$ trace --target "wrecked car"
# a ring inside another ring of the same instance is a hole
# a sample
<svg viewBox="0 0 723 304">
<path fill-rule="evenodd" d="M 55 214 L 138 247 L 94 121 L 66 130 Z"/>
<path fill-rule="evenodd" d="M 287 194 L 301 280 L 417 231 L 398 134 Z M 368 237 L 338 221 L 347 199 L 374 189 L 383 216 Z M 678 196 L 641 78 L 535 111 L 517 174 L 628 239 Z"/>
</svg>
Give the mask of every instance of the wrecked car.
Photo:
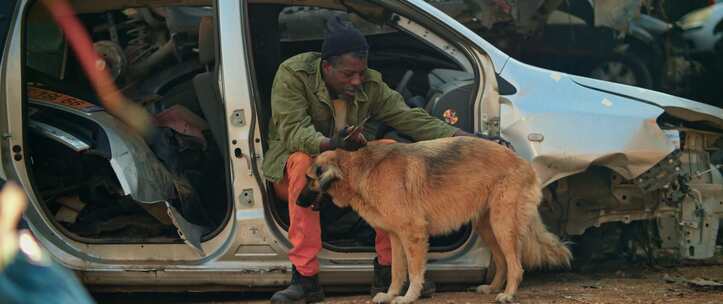
<svg viewBox="0 0 723 304">
<path fill-rule="evenodd" d="M 641 14 L 642 1 L 617 0 L 613 1 L 599 1 L 577 0 L 496 1 L 428 0 L 429 3 L 449 14 L 508 54 L 528 64 L 608 81 L 665 91 L 678 95 L 682 94 L 680 86 L 692 73 L 689 60 L 683 56 L 684 44 L 670 24 L 647 14 Z"/>
<path fill-rule="evenodd" d="M 300 18 L 309 26 L 323 23 L 316 13 L 327 10 L 344 17 L 366 33 L 370 45 L 369 66 L 383 72 L 385 83 L 401 92 L 409 104 L 467 131 L 502 136 L 512 143 L 517 153 L 531 162 L 545 187 L 541 211 L 549 228 L 566 239 L 583 236 L 588 231 L 611 224 L 650 223 L 660 249 L 671 251 L 679 258 L 704 259 L 713 256 L 723 207 L 723 109 L 644 89 L 566 74 L 528 65 L 509 56 L 455 20 L 424 1 L 323 0 L 307 2 L 293 0 L 225 1 L 198 0 L 178 1 L 105 1 L 75 0 L 70 2 L 104 60 L 98 68 L 108 68 L 124 94 L 151 113 L 161 128 L 152 137 L 143 137 L 111 114 L 97 100 L 63 34 L 40 2 L 11 0 L 10 18 L 0 28 L 2 57 L 0 75 L 2 179 L 20 182 L 31 200 L 25 217 L 33 232 L 58 262 L 77 271 L 86 284 L 97 289 L 119 285 L 144 290 L 175 288 L 183 290 L 231 290 L 286 285 L 290 279 L 287 203 L 278 199 L 260 171 L 270 113 L 271 80 L 279 63 L 294 54 L 320 48 L 322 33 L 315 37 L 297 35 L 293 20 Z M 372 279 L 373 231 L 353 211 L 322 210 L 324 248 L 320 255 L 322 283 L 332 285 L 367 284 Z M 430 241 L 429 274 L 438 283 L 478 283 L 490 266 L 489 249 L 467 227 Z M 383 137 L 404 137 L 388 127 L 370 124 L 365 132 Z"/>
</svg>

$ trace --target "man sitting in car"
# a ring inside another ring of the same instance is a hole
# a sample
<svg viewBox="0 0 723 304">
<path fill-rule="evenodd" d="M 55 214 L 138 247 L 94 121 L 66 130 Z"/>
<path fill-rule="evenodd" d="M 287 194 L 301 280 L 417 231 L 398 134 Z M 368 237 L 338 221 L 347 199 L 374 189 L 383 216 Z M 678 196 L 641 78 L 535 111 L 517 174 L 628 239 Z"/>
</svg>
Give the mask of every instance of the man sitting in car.
<svg viewBox="0 0 723 304">
<path fill-rule="evenodd" d="M 301 301 L 314 302 L 322 301 L 324 296 L 318 280 L 319 264 L 317 256 L 322 247 L 319 211 L 298 206 L 297 201 L 306 184 L 305 172 L 312 163 L 312 157 L 326 150 L 341 149 L 353 151 L 366 145 L 366 137 L 355 132 L 345 140 L 349 134 L 347 126 L 358 125 L 367 118 L 378 120 L 417 140 L 425 140 L 456 135 L 470 135 L 429 115 L 421 109 L 408 107 L 399 93 L 389 88 L 383 81 L 380 73 L 367 67 L 368 45 L 363 33 L 337 17 L 330 20 L 321 52 L 307 52 L 292 57 L 281 64 L 275 76 L 271 96 L 272 114 L 268 138 L 269 148 L 264 157 L 263 170 L 266 178 L 271 181 L 278 196 L 288 201 L 290 225 L 288 235 L 293 247 L 288 254 L 292 265 L 292 281 L 289 287 L 274 294 L 271 299 L 271 303 L 285 303 Z M 371 294 L 386 291 L 391 281 L 391 246 L 389 238 L 381 231 L 377 230 L 375 244 L 377 256 L 374 262 L 374 279 Z M 434 285 L 430 282 L 425 284 L 423 296 L 430 296 L 434 291 Z"/>
</svg>

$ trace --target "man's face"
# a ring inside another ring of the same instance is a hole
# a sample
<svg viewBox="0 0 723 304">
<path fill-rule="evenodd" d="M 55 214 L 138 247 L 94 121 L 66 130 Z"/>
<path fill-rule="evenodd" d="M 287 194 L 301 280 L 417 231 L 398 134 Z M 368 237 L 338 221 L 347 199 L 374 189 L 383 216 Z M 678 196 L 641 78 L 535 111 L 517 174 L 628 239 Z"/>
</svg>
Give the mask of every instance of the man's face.
<svg viewBox="0 0 723 304">
<path fill-rule="evenodd" d="M 337 95 L 340 99 L 352 100 L 356 92 L 360 89 L 364 79 L 364 75 L 367 68 L 367 60 L 355 57 L 351 54 L 343 54 L 335 66 L 324 60 L 322 64 L 324 80 L 328 89 L 331 91 L 332 95 Z"/>
</svg>

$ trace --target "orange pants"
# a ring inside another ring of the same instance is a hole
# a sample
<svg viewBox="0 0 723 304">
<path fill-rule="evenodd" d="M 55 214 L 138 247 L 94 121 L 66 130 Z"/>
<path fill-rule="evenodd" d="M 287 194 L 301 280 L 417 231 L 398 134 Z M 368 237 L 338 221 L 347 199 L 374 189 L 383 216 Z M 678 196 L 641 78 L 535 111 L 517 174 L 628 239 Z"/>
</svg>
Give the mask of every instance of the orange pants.
<svg viewBox="0 0 723 304">
<path fill-rule="evenodd" d="M 295 152 L 288 158 L 283 179 L 273 185 L 277 196 L 288 201 L 290 225 L 288 235 L 293 247 L 288 254 L 290 260 L 300 274 L 306 276 L 311 276 L 319 273 L 319 263 L 316 256 L 322 248 L 320 218 L 319 212 L 308 208 L 299 207 L 296 203 L 298 198 L 306 185 L 306 178 L 305 173 L 314 161 L 309 155 L 301 152 Z M 391 265 L 391 245 L 389 237 L 383 232 L 376 229 L 375 247 L 379 264 L 386 265 Z"/>
</svg>

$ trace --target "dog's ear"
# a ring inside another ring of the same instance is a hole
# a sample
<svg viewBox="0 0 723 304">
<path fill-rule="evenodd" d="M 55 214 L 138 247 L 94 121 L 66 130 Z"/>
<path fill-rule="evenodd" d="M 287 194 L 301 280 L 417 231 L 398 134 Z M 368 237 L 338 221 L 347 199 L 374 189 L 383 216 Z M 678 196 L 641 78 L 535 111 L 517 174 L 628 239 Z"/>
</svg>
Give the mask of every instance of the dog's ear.
<svg viewBox="0 0 723 304">
<path fill-rule="evenodd" d="M 330 164 L 322 168 L 320 165 L 321 174 L 319 176 L 319 186 L 322 192 L 326 192 L 334 181 L 338 179 L 342 179 L 342 174 L 340 169 L 334 164 Z"/>
<path fill-rule="evenodd" d="M 314 163 L 306 170 L 305 175 L 308 179 L 314 180 L 318 180 L 322 172 L 320 166 Z"/>
</svg>

